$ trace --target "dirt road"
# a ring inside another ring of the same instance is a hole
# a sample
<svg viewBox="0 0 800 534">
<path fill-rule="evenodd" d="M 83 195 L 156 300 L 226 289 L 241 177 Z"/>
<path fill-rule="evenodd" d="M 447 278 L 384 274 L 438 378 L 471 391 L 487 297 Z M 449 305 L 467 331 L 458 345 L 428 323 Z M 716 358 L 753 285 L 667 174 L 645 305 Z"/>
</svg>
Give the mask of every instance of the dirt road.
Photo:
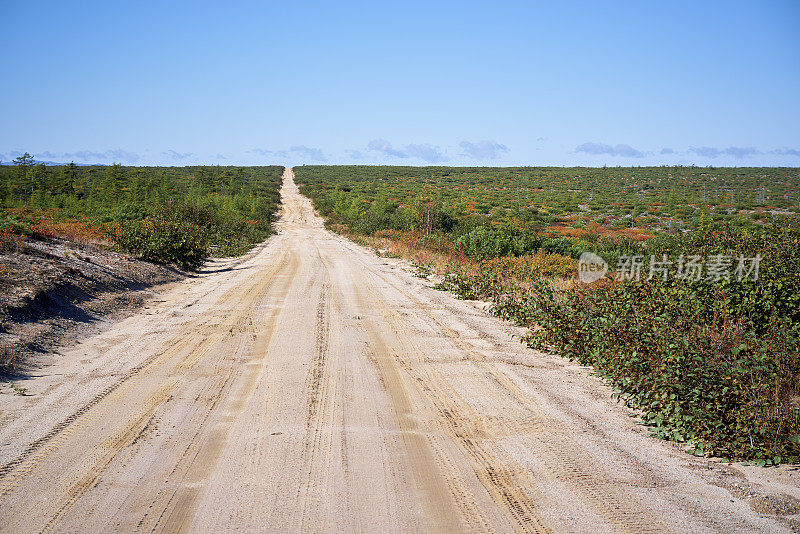
<svg viewBox="0 0 800 534">
<path fill-rule="evenodd" d="M 782 531 L 799 511 L 796 478 L 790 468 L 768 471 L 726 466 L 687 456 L 669 444 L 648 437 L 596 377 L 566 360 L 528 350 L 508 335 L 509 327 L 486 315 L 478 303 L 463 302 L 433 290 L 394 261 L 384 260 L 326 230 L 286 171 L 280 233 L 242 259 L 211 264 L 200 277 L 171 285 L 148 309 L 58 354 L 55 363 L 23 383 L 30 396 L 0 394 L 0 532 L 223 531 L 522 532 Z"/>
</svg>

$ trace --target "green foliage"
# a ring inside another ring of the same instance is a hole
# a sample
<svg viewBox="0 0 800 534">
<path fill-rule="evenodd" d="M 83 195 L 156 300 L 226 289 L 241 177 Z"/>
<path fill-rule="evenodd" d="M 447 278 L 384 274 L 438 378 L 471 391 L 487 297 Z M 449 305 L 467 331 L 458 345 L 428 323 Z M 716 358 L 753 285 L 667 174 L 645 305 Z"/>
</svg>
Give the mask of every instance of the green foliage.
<svg viewBox="0 0 800 534">
<path fill-rule="evenodd" d="M 0 232 L 9 234 L 24 235 L 31 235 L 30 224 L 19 220 L 18 218 L 9 214 L 0 212 Z"/>
<path fill-rule="evenodd" d="M 756 207 L 756 220 L 769 222 L 770 212 L 791 214 L 800 202 L 800 170 L 793 168 L 731 168 L 671 167 L 599 168 L 523 167 L 493 168 L 481 167 L 320 166 L 302 166 L 294 170 L 302 192 L 310 196 L 319 210 L 334 222 L 344 224 L 358 223 L 358 214 L 365 214 L 371 220 L 355 231 L 362 233 L 383 229 L 427 231 L 420 204 L 434 202 L 441 214 L 454 217 L 458 226 L 468 219 L 496 227 L 515 227 L 520 230 L 558 230 L 584 227 L 587 221 L 601 220 L 598 230 L 616 235 L 627 229 L 638 229 L 643 236 L 661 231 L 674 232 L 699 222 L 702 210 L 715 210 L 709 221 L 713 227 L 734 221 L 750 229 L 759 223 L 749 217 L 756 197 L 763 193 L 766 204 Z M 456 231 L 444 220 L 440 226 L 432 224 L 431 233 Z M 388 211 L 371 209 L 379 203 L 390 207 Z"/>
<path fill-rule="evenodd" d="M 200 266 L 208 252 L 210 239 L 206 229 L 190 221 L 168 213 L 162 213 L 161 215 L 141 221 L 127 221 L 120 226 L 115 238 L 118 245 L 121 250 L 137 255 L 146 260 L 157 263 L 174 264 L 183 269 L 193 270 Z"/>
<path fill-rule="evenodd" d="M 484 261 L 480 266 L 481 270 L 506 278 L 511 277 L 523 280 L 547 277 L 572 278 L 577 274 L 577 262 L 574 258 L 543 252 L 533 253 L 516 257 L 500 257 Z"/>
<path fill-rule="evenodd" d="M 565 238 L 556 238 L 543 241 L 540 247 L 542 251 L 569 257 L 578 258 L 583 251 L 580 247 L 576 245 L 571 241 Z"/>
<path fill-rule="evenodd" d="M 531 346 L 555 350 L 565 356 L 593 366 L 610 379 L 631 404 L 644 411 L 644 420 L 654 426 L 655 434 L 679 441 L 689 441 L 704 450 L 718 455 L 747 459 L 771 458 L 778 455 L 788 459 L 797 457 L 800 451 L 790 439 L 800 432 L 791 404 L 798 391 L 798 349 L 796 333 L 787 319 L 771 316 L 763 320 L 764 332 L 760 335 L 747 324 L 747 319 L 726 307 L 727 291 L 719 286 L 705 287 L 657 282 L 641 283 L 628 282 L 600 286 L 592 289 L 553 291 L 541 288 L 535 301 L 523 301 L 527 319 L 540 326 L 527 338 Z M 514 313 L 501 298 L 499 309 L 506 313 Z"/>
<path fill-rule="evenodd" d="M 476 275 L 450 274 L 440 286 L 465 298 L 492 299 L 494 314 L 531 328 L 526 340 L 532 347 L 555 352 L 593 367 L 610 380 L 627 402 L 643 412 L 643 418 L 657 436 L 691 444 L 697 453 L 751 460 L 763 466 L 800 459 L 800 422 L 796 414 L 800 398 L 800 227 L 767 227 L 753 233 L 737 229 L 664 237 L 647 245 L 653 252 L 672 254 L 762 255 L 759 280 L 630 280 L 616 283 L 606 279 L 592 285 L 575 284 L 561 289 L 535 276 L 523 287 L 498 275 L 498 269 L 486 268 Z"/>
<path fill-rule="evenodd" d="M 223 256 L 240 254 L 272 234 L 272 225 L 279 204 L 282 167 L 126 167 L 116 164 L 109 166 L 78 166 L 74 164 L 47 167 L 35 164 L 31 155 L 19 157 L 15 166 L 0 166 L 0 205 L 6 213 L 24 212 L 31 215 L 28 226 L 45 215 L 54 222 L 75 221 L 88 226 L 117 226 L 121 231 L 111 234 L 125 241 L 119 246 L 154 261 L 173 262 L 183 267 L 199 265 L 196 255 L 202 250 L 201 258 L 210 253 Z M 184 224 L 189 237 L 184 240 L 178 239 L 176 232 Z M 21 224 L 10 229 L 8 233 L 22 233 Z M 0 217 L 0 232 L 10 224 Z M 176 242 L 171 245 L 163 240 L 175 238 Z"/>
<path fill-rule="evenodd" d="M 519 256 L 536 251 L 543 247 L 543 240 L 533 233 L 523 233 L 500 229 L 494 229 L 481 225 L 457 238 L 455 242 L 455 249 L 466 256 L 478 260 L 482 260 L 506 256 Z M 545 243 L 554 240 L 546 240 Z"/>
</svg>

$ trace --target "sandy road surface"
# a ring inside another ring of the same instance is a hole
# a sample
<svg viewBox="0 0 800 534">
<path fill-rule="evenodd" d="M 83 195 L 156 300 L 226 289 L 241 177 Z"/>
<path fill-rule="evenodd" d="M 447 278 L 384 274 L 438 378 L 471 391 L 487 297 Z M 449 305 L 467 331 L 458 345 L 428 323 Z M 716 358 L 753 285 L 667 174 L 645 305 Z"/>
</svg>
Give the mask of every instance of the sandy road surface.
<svg viewBox="0 0 800 534">
<path fill-rule="evenodd" d="M 432 290 L 402 269 L 324 230 L 307 199 L 300 196 L 287 170 L 280 233 L 245 258 L 211 265 L 199 278 L 175 284 L 146 310 L 63 352 L 54 364 L 24 383 L 32 396 L 2 395 L 0 408 L 0 532 L 221 531 L 367 531 L 372 532 L 451 531 L 536 532 L 781 531 L 790 521 L 770 514 L 797 513 L 792 471 L 775 469 L 768 477 L 687 457 L 668 444 L 647 437 L 596 378 L 565 360 L 524 349 L 498 320 L 487 317 L 478 306 Z"/>
</svg>

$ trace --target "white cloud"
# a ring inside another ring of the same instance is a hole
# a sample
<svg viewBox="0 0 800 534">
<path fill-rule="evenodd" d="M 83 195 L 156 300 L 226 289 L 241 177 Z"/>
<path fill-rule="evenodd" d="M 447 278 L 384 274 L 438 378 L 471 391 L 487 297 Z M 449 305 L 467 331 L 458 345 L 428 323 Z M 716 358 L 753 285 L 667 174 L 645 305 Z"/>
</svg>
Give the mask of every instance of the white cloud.
<svg viewBox="0 0 800 534">
<path fill-rule="evenodd" d="M 435 163 L 447 161 L 448 157 L 441 151 L 439 147 L 428 144 L 408 144 L 402 149 L 396 149 L 392 147 L 391 143 L 383 139 L 375 139 L 368 143 L 367 148 L 372 151 L 380 152 L 386 155 L 402 159 L 413 158 L 417 158 L 430 163 Z"/>
<path fill-rule="evenodd" d="M 581 152 L 592 155 L 608 155 L 616 157 L 629 157 L 640 158 L 645 156 L 644 152 L 638 150 L 626 144 L 618 144 L 614 146 L 600 143 L 586 142 L 575 148 L 575 152 Z"/>
<path fill-rule="evenodd" d="M 462 155 L 478 160 L 497 159 L 501 153 L 508 152 L 508 148 L 504 145 L 498 143 L 494 141 L 486 140 L 476 142 L 462 141 L 459 145 L 463 151 Z"/>
</svg>

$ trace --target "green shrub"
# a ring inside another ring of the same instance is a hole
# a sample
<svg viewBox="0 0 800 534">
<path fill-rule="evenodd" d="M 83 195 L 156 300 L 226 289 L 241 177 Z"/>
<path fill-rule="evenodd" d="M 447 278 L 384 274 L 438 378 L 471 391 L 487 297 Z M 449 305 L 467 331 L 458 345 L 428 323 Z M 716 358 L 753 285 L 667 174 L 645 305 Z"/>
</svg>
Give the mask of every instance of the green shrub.
<svg viewBox="0 0 800 534">
<path fill-rule="evenodd" d="M 30 223 L 21 222 L 15 217 L 11 215 L 3 213 L 0 213 L 0 232 L 17 235 L 23 235 L 27 236 L 31 235 L 30 227 Z"/>
<path fill-rule="evenodd" d="M 501 256 L 512 255 L 513 245 L 512 236 L 499 231 L 494 230 L 485 226 L 479 226 L 456 240 L 455 246 L 458 251 L 469 257 L 476 259 L 486 259 Z"/>
<path fill-rule="evenodd" d="M 133 203 L 125 203 L 118 208 L 114 218 L 122 221 L 141 220 L 146 218 L 147 211 L 144 206 Z"/>
<path fill-rule="evenodd" d="M 774 463 L 775 458 L 795 460 L 800 453 L 796 442 L 800 427 L 792 409 L 800 386 L 798 340 L 787 319 L 773 315 L 765 320 L 766 327 L 760 336 L 748 326 L 746 318 L 733 312 L 726 304 L 729 296 L 725 288 L 715 285 L 654 282 L 626 282 L 548 292 L 544 287 L 539 294 L 547 296 L 524 303 L 526 315 L 540 328 L 531 332 L 527 340 L 531 346 L 554 350 L 585 365 L 592 365 L 611 380 L 631 405 L 644 410 L 644 420 L 653 426 L 656 434 L 673 440 L 691 442 L 700 450 L 726 456 Z"/>
<path fill-rule="evenodd" d="M 209 251 L 209 241 L 208 232 L 200 226 L 192 222 L 180 218 L 161 215 L 141 221 L 127 221 L 121 224 L 115 238 L 117 244 L 122 251 L 137 255 L 146 260 L 164 264 L 174 264 L 185 270 L 195 270 L 200 266 L 207 256 Z"/>
<path fill-rule="evenodd" d="M 617 283 L 606 279 L 591 285 L 577 284 L 561 289 L 532 275 L 523 287 L 502 277 L 499 260 L 482 264 L 486 269 L 475 275 L 451 274 L 439 286 L 463 297 L 493 300 L 493 314 L 531 328 L 526 340 L 532 347 L 552 351 L 592 366 L 609 379 L 630 405 L 643 411 L 643 418 L 657 436 L 691 444 L 698 454 L 714 454 L 769 465 L 800 460 L 800 281 L 800 230 L 795 225 L 751 231 L 732 229 L 662 237 L 648 246 L 648 252 L 707 256 L 721 253 L 751 257 L 759 253 L 762 258 L 758 280 L 632 280 Z M 617 241 L 600 246 L 617 254 L 634 244 Z"/>
<path fill-rule="evenodd" d="M 505 256 L 518 256 L 537 251 L 542 245 L 541 238 L 530 232 L 522 233 L 507 229 L 495 229 L 484 226 L 479 226 L 457 238 L 455 242 L 455 249 L 465 255 L 473 259 L 482 260 Z"/>
<path fill-rule="evenodd" d="M 567 238 L 560 237 L 558 238 L 554 238 L 543 241 L 540 248 L 543 251 L 551 253 L 574 258 L 578 258 L 582 252 L 581 248 L 577 246 Z"/>
</svg>

